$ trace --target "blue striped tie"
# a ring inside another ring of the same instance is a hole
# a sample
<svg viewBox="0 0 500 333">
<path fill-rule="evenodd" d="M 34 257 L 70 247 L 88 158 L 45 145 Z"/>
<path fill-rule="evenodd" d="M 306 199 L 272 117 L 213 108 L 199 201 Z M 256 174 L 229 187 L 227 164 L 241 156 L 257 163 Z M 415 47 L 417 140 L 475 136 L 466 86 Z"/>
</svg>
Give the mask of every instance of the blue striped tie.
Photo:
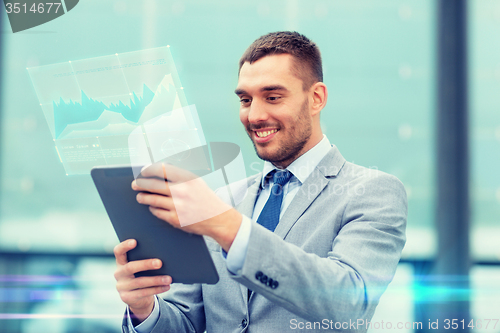
<svg viewBox="0 0 500 333">
<path fill-rule="evenodd" d="M 272 174 L 274 183 L 271 189 L 271 192 L 269 198 L 259 216 L 257 222 L 263 226 L 271 231 L 274 231 L 279 221 L 281 206 L 284 194 L 283 186 L 289 181 L 292 176 L 291 172 L 287 170 L 274 170 L 269 174 L 269 178 Z"/>
</svg>

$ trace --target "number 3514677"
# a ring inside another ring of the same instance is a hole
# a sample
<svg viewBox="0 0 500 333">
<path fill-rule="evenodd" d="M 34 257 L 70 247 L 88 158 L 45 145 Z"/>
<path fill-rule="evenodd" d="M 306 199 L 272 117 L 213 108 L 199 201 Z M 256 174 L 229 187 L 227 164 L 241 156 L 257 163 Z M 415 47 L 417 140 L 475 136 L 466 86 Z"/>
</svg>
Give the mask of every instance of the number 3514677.
<svg viewBox="0 0 500 333">
<path fill-rule="evenodd" d="M 23 14 L 30 13 L 39 14 L 55 12 L 56 14 L 60 10 L 61 2 L 57 3 L 46 3 L 42 2 L 38 3 L 35 2 L 30 6 L 25 3 L 5 3 L 7 14 L 15 13 L 13 14 L 25 13 Z"/>
</svg>

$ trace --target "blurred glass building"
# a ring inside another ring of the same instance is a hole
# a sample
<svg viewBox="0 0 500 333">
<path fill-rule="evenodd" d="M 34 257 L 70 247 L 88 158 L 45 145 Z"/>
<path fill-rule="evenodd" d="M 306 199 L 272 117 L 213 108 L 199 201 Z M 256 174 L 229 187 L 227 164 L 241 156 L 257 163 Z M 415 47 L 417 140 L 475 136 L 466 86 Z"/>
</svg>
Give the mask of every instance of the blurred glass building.
<svg viewBox="0 0 500 333">
<path fill-rule="evenodd" d="M 69 11 L 67 0 L 64 15 L 37 27 L 13 33 L 7 16 L 8 6 L 1 12 L 0 176 L 0 332 L 118 332 L 124 308 L 115 289 L 113 274 L 115 266 L 112 250 L 118 241 L 89 175 L 67 176 L 60 159 L 29 75 L 26 68 L 165 46 L 169 44 L 188 104 L 195 104 L 207 141 L 231 141 L 241 146 L 248 174 L 259 171 L 262 165 L 238 119 L 239 100 L 233 93 L 237 83 L 238 60 L 248 45 L 258 37 L 271 31 L 296 30 L 315 41 L 322 51 L 325 82 L 329 89 L 329 101 L 321 117 L 323 131 L 349 161 L 393 174 L 405 184 L 409 200 L 407 242 L 396 276 L 381 300 L 372 323 L 404 323 L 401 332 L 429 331 L 430 315 L 459 303 L 459 317 L 453 319 L 465 332 L 471 322 L 483 332 L 500 332 L 500 172 L 500 0 L 280 0 L 274 1 L 186 0 L 84 0 Z M 442 174 L 450 164 L 457 166 L 460 200 L 454 203 L 441 201 L 448 198 Z M 462 152 L 454 153 L 446 150 L 448 139 L 455 136 L 464 142 Z M 443 111 L 450 100 L 457 101 L 458 110 Z M 445 218 L 450 211 L 461 214 L 458 219 Z M 386 332 L 384 328 L 374 325 L 369 332 Z M 452 121 L 461 117 L 464 128 Z M 443 84 L 458 88 L 447 92 Z M 439 316 L 441 328 L 446 317 Z M 453 64 L 448 72 L 442 68 Z"/>
</svg>

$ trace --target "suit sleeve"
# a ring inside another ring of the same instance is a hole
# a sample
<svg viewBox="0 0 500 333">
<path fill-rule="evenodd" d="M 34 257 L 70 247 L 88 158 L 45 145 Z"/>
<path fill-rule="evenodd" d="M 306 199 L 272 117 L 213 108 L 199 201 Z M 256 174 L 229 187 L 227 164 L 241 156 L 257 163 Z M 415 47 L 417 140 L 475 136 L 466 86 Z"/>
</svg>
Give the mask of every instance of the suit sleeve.
<svg viewBox="0 0 500 333">
<path fill-rule="evenodd" d="M 312 253 L 308 253 L 298 246 L 287 242 L 258 224 L 253 223 L 246 256 L 243 268 L 233 278 L 247 287 L 304 319 L 311 321 L 320 321 L 326 318 L 330 320 L 342 322 L 352 320 L 371 318 L 379 299 L 394 275 L 405 241 L 405 232 L 407 213 L 407 204 L 406 193 L 402 184 L 395 177 L 382 173 L 363 182 L 364 193 L 351 193 L 346 202 L 339 232 L 332 240 L 331 250 L 325 258 Z"/>
<path fill-rule="evenodd" d="M 170 290 L 165 294 L 165 298 L 158 297 L 159 311 L 159 317 L 155 325 L 150 333 L 158 333 L 205 332 L 206 326 L 201 288 L 201 285 L 197 284 L 190 285 L 178 284 L 172 284 Z M 122 333 L 134 333 L 128 327 L 127 322 L 127 318 L 124 318 L 122 325 Z"/>
</svg>

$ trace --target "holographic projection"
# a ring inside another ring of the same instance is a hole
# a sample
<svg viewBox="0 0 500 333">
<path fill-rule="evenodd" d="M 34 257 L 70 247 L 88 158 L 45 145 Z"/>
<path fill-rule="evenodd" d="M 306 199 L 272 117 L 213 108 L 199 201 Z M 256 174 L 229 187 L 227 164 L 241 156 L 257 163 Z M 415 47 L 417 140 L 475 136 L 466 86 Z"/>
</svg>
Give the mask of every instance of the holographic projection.
<svg viewBox="0 0 500 333">
<path fill-rule="evenodd" d="M 228 184 L 246 179 L 246 173 L 241 151 L 235 143 L 206 143 L 195 105 L 188 106 L 168 47 L 153 49 L 38 67 L 28 68 L 33 83 L 41 106 L 53 137 L 58 155 L 68 175 L 89 174 L 92 168 L 98 166 L 131 165 L 137 178 L 143 166 L 159 162 L 173 164 L 195 173 L 213 190 L 220 188 L 219 194 L 229 206 L 236 206 L 246 194 L 246 188 L 238 190 Z M 182 226 L 213 217 L 202 214 L 200 218 L 195 220 L 179 216 Z M 177 186 L 170 187 L 175 201 Z"/>
<path fill-rule="evenodd" d="M 130 164 L 136 150 L 128 148 L 128 137 L 132 132 L 145 134 L 144 124 L 163 124 L 162 131 L 178 133 L 175 137 L 167 140 L 163 133 L 159 151 L 177 153 L 181 147 L 189 148 L 204 145 L 205 141 L 195 108 L 184 109 L 187 105 L 181 84 L 168 46 L 158 48 L 37 67 L 27 68 L 54 140 L 58 155 L 68 175 L 75 174 L 88 174 L 91 168 L 98 165 Z M 149 140 L 145 138 L 150 153 Z"/>
</svg>

